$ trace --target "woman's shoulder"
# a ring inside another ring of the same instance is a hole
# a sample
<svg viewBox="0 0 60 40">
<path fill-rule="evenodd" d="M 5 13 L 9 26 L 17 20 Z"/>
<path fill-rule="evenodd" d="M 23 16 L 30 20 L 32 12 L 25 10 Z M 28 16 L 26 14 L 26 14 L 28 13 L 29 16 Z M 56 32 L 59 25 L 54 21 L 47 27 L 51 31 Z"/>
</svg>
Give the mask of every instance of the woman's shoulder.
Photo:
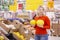
<svg viewBox="0 0 60 40">
<path fill-rule="evenodd" d="M 43 16 L 43 18 L 47 20 L 48 18 L 49 20 L 48 16 Z"/>
<path fill-rule="evenodd" d="M 47 18 L 49 17 L 44 15 L 43 17 Z"/>
</svg>

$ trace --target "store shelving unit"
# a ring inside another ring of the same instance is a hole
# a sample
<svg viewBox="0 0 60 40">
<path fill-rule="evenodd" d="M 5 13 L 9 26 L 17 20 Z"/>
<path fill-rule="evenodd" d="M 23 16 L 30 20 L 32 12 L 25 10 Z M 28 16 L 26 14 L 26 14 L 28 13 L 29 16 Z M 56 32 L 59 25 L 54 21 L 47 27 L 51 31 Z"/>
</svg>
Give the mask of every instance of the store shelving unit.
<svg viewBox="0 0 60 40">
<path fill-rule="evenodd" d="M 22 11 L 25 12 L 25 7 L 26 7 L 25 3 L 26 5 L 26 0 L 18 0 L 17 2 L 19 3 L 17 4 L 22 3 L 23 5 Z"/>
</svg>

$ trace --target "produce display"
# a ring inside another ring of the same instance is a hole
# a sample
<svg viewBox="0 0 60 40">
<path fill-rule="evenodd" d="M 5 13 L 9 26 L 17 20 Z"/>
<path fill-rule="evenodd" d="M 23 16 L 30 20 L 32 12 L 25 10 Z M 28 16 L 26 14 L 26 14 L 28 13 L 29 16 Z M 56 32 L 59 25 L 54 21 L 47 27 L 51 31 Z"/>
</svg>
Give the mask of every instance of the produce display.
<svg viewBox="0 0 60 40">
<path fill-rule="evenodd" d="M 2 36 L 0 36 L 0 40 L 4 40 L 4 37 Z"/>
<path fill-rule="evenodd" d="M 17 37 L 18 35 L 18 38 L 22 39 L 20 40 L 25 40 L 24 36 L 22 35 L 18 32 L 13 32 L 13 35 L 14 33 Z"/>
</svg>

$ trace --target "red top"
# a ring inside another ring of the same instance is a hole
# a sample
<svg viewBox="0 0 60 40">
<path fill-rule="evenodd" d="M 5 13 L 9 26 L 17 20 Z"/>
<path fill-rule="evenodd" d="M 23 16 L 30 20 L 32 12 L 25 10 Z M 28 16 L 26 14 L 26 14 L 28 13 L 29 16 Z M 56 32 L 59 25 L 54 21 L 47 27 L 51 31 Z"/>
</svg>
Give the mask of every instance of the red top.
<svg viewBox="0 0 60 40">
<path fill-rule="evenodd" d="M 46 29 L 50 29 L 50 21 L 48 17 L 47 16 L 43 16 L 41 17 L 37 17 L 33 18 L 36 20 L 40 20 L 38 19 L 44 20 L 44 27 L 42 28 L 38 27 L 37 25 L 35 26 L 36 32 L 34 33 L 39 34 L 47 34 L 47 33 Z"/>
</svg>

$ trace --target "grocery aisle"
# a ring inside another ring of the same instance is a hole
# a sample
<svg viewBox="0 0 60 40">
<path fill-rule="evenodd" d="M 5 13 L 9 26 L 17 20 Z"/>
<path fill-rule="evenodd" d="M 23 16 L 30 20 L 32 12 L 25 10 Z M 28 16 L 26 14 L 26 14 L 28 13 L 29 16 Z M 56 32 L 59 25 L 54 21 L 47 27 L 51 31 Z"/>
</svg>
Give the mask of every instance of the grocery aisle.
<svg viewBox="0 0 60 40">
<path fill-rule="evenodd" d="M 60 37 L 52 36 L 45 35 L 47 34 L 51 35 L 55 35 L 59 36 L 60 34 L 60 30 L 59 32 L 60 28 L 60 0 L 0 0 L 0 40 L 35 40 L 33 39 L 37 40 L 41 40 L 39 39 L 44 40 L 48 40 L 46 39 L 51 40 L 60 40 Z M 36 38 L 34 38 L 35 35 Z M 46 38 L 47 37 L 49 38 Z"/>
</svg>

